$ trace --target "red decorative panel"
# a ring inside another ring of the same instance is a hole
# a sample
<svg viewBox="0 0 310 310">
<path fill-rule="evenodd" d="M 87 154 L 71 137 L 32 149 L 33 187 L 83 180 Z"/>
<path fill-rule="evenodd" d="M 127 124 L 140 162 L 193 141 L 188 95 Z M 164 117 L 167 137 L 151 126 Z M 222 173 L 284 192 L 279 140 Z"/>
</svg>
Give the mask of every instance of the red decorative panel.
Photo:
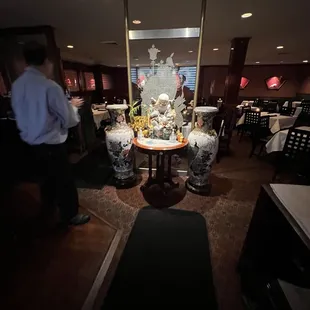
<svg viewBox="0 0 310 310">
<path fill-rule="evenodd" d="M 96 89 L 94 75 L 92 72 L 84 72 L 84 76 L 86 85 L 86 90 L 91 91 Z"/>
<path fill-rule="evenodd" d="M 286 81 L 282 76 L 277 77 L 276 75 L 265 80 L 266 85 L 269 90 L 278 90 L 283 86 Z"/>
<path fill-rule="evenodd" d="M 110 76 L 106 74 L 102 74 L 102 80 L 103 88 L 104 90 L 108 90 L 112 88 L 112 83 L 111 78 Z"/>
<path fill-rule="evenodd" d="M 248 78 L 244 77 L 242 77 L 240 83 L 240 89 L 242 90 L 246 88 L 250 81 Z"/>
<path fill-rule="evenodd" d="M 80 89 L 78 81 L 78 75 L 76 71 L 72 70 L 64 70 L 65 79 L 65 83 L 67 87 L 70 91 L 79 91 Z"/>
<path fill-rule="evenodd" d="M 4 82 L 2 74 L 0 72 L 0 95 L 5 95 L 7 94 L 7 90 Z"/>
</svg>

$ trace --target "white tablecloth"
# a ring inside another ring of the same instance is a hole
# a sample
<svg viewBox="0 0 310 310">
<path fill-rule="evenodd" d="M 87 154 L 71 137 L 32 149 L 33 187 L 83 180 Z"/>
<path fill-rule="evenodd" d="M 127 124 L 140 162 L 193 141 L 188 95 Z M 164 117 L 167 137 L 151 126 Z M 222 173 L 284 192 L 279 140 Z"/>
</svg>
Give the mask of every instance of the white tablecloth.
<svg viewBox="0 0 310 310">
<path fill-rule="evenodd" d="M 292 103 L 292 107 L 300 107 L 301 105 L 301 101 L 293 101 Z M 283 106 L 284 107 L 288 107 L 288 101 L 286 101 Z"/>
<path fill-rule="evenodd" d="M 289 128 L 293 126 L 297 118 L 297 116 L 284 116 L 277 113 L 268 114 L 267 112 L 261 112 L 261 116 L 276 115 L 271 117 L 270 118 L 269 123 L 270 127 L 270 131 L 273 133 L 275 133 L 282 129 Z M 245 115 L 244 113 L 237 123 L 237 126 L 244 124 L 245 119 Z"/>
<path fill-rule="evenodd" d="M 237 105 L 236 107 L 237 109 L 242 110 L 242 108 L 245 106 L 243 105 Z M 257 107 L 251 107 L 252 112 L 253 111 L 256 111 Z"/>
<path fill-rule="evenodd" d="M 251 101 L 243 100 L 241 104 L 242 106 L 243 104 L 243 106 L 247 104 L 251 106 L 254 102 L 255 101 Z"/>
<path fill-rule="evenodd" d="M 310 239 L 310 210 L 309 206 L 310 196 L 310 186 L 293 185 L 283 184 L 271 184 L 270 186 L 283 205 L 288 211 L 296 221 L 300 227 Z"/>
<path fill-rule="evenodd" d="M 266 145 L 266 149 L 267 153 L 275 152 L 283 150 L 284 146 L 288 133 L 289 130 L 288 129 L 286 130 L 280 131 L 275 134 L 269 141 Z M 297 127 L 297 129 L 306 130 L 306 131 L 310 131 L 310 127 L 304 126 L 300 126 L 302 127 Z"/>
<path fill-rule="evenodd" d="M 100 128 L 100 124 L 102 120 L 105 120 L 110 118 L 109 112 L 107 110 L 103 111 L 96 110 L 92 110 L 94 121 L 98 130 Z"/>
</svg>

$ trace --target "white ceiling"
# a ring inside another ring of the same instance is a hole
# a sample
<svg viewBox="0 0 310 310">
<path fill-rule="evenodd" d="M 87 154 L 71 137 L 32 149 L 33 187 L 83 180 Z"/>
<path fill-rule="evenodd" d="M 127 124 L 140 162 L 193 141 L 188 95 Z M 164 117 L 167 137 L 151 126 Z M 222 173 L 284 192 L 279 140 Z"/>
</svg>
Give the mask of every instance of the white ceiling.
<svg viewBox="0 0 310 310">
<path fill-rule="evenodd" d="M 263 64 L 300 63 L 305 59 L 310 59 L 309 20 L 310 4 L 309 0 L 216 0 L 207 0 L 206 20 L 202 59 L 202 65 L 224 65 L 228 63 L 230 50 L 230 42 L 233 37 L 252 36 L 248 51 L 246 64 L 255 64 L 256 60 Z M 122 0 L 56 0 L 52 1 L 36 0 L 12 0 L 0 2 L 0 28 L 42 25 L 50 25 L 55 28 L 57 43 L 64 59 L 74 60 L 89 63 L 100 63 L 112 66 L 120 65 L 125 67 L 126 61 L 124 35 L 123 4 Z M 191 27 L 199 26 L 200 20 L 200 0 L 129 0 L 129 20 L 141 19 L 142 25 L 131 25 L 131 29 L 149 29 Z M 177 39 L 173 40 L 131 41 L 131 48 L 132 64 L 144 65 L 149 63 L 147 49 L 154 43 L 161 51 L 160 55 L 164 60 L 174 51 L 174 61 L 181 64 L 191 64 L 196 63 L 198 39 Z M 252 12 L 253 16 L 248 19 L 241 19 L 241 13 Z M 100 41 L 117 41 L 117 46 L 101 44 Z M 284 45 L 284 50 L 276 50 L 277 45 Z M 75 45 L 73 50 L 66 49 L 68 44 Z M 217 52 L 212 51 L 214 47 L 220 48 Z M 187 50 L 195 50 L 190 55 Z M 136 56 L 140 60 L 132 60 Z"/>
</svg>

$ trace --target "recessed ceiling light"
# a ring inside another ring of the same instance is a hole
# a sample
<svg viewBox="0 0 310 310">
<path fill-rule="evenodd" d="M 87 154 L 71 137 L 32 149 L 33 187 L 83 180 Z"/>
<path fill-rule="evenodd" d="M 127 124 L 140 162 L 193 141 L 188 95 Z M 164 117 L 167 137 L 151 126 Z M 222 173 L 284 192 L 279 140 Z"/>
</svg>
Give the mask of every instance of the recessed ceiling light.
<svg viewBox="0 0 310 310">
<path fill-rule="evenodd" d="M 303 63 L 308 63 L 308 60 L 303 60 Z"/>
<path fill-rule="evenodd" d="M 137 57 L 132 58 L 136 61 L 138 61 L 140 59 Z"/>
<path fill-rule="evenodd" d="M 120 67 L 119 63 L 117 66 L 118 67 Z"/>
<path fill-rule="evenodd" d="M 72 45 L 67 45 L 67 48 L 72 49 L 75 47 Z"/>
<path fill-rule="evenodd" d="M 243 18 L 248 18 L 252 16 L 254 14 L 250 13 L 245 13 L 240 16 Z"/>
<path fill-rule="evenodd" d="M 231 49 L 232 50 L 234 50 L 233 46 Z"/>
<path fill-rule="evenodd" d="M 193 53 L 193 51 L 191 50 L 189 50 L 188 53 Z"/>
<path fill-rule="evenodd" d="M 213 48 L 213 51 L 218 51 L 220 49 L 218 48 Z"/>
<path fill-rule="evenodd" d="M 277 46 L 277 49 L 283 49 L 285 47 L 283 46 Z"/>
<path fill-rule="evenodd" d="M 140 64 L 136 64 L 137 68 L 139 65 Z"/>
<path fill-rule="evenodd" d="M 256 60 L 256 64 L 259 64 L 261 62 L 257 61 Z"/>
<path fill-rule="evenodd" d="M 133 20 L 132 23 L 137 25 L 140 24 L 141 24 L 141 20 Z"/>
<path fill-rule="evenodd" d="M 176 63 L 174 64 L 178 66 L 179 64 L 180 63 Z"/>
</svg>

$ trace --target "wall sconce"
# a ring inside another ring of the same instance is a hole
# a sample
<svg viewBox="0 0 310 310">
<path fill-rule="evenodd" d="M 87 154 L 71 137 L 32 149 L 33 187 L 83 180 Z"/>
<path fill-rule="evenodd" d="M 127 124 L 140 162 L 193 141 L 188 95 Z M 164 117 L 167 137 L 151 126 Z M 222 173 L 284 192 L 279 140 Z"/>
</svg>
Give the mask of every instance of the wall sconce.
<svg viewBox="0 0 310 310">
<path fill-rule="evenodd" d="M 286 81 L 283 77 L 284 76 L 272 76 L 274 77 L 267 78 L 265 81 L 266 85 L 269 90 L 278 90 L 283 86 Z"/>
<path fill-rule="evenodd" d="M 240 83 L 240 90 L 242 90 L 246 88 L 250 81 L 248 78 L 244 77 L 242 77 Z"/>
</svg>

